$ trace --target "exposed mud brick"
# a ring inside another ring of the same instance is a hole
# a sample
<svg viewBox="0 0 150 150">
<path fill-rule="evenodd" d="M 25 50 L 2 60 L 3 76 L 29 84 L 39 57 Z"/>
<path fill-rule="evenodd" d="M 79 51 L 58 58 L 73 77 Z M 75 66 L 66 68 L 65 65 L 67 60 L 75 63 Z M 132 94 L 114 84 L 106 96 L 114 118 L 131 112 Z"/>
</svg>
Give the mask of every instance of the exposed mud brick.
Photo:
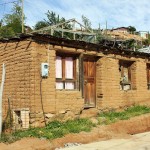
<svg viewBox="0 0 150 150">
<path fill-rule="evenodd" d="M 67 112 L 68 110 L 76 115 L 80 115 L 84 107 L 84 95 L 82 95 L 82 90 L 77 88 L 76 90 L 56 90 L 56 73 L 55 64 L 56 56 L 58 52 L 64 55 L 69 54 L 73 55 L 76 54 L 77 60 L 76 69 L 77 87 L 81 84 L 79 80 L 79 67 L 80 69 L 79 60 L 79 56 L 81 53 L 85 56 L 87 55 L 91 57 L 100 56 L 99 58 L 96 58 L 96 90 L 93 92 L 96 92 L 96 103 L 94 113 L 93 113 L 91 108 L 91 113 L 85 112 L 86 116 L 90 116 L 97 113 L 97 109 L 100 111 L 109 111 L 113 109 L 118 110 L 137 104 L 141 104 L 150 105 L 150 91 L 147 87 L 147 80 L 146 63 L 149 63 L 148 59 L 140 57 L 129 56 L 125 55 L 106 54 L 88 49 L 79 49 L 72 47 L 68 47 L 56 45 L 51 45 L 49 40 L 47 43 L 42 41 L 34 40 L 31 38 L 18 41 L 14 41 L 0 42 L 0 81 L 1 83 L 2 65 L 5 62 L 6 70 L 6 76 L 4 88 L 3 99 L 3 120 L 5 120 L 7 116 L 8 112 L 8 108 L 12 109 L 25 108 L 29 109 L 31 122 L 38 126 L 38 121 L 42 124 L 44 123 L 39 121 L 43 120 L 43 114 L 57 114 L 62 111 Z M 119 63 L 121 61 L 132 62 L 131 68 L 131 90 L 122 90 L 120 85 L 120 81 L 121 75 L 119 68 Z M 49 72 L 47 78 L 41 78 L 41 63 L 49 63 Z M 74 115 L 73 114 L 69 114 L 66 118 Z M 25 120 L 29 120 L 29 118 L 22 118 Z M 33 121 L 34 118 L 37 121 Z"/>
</svg>

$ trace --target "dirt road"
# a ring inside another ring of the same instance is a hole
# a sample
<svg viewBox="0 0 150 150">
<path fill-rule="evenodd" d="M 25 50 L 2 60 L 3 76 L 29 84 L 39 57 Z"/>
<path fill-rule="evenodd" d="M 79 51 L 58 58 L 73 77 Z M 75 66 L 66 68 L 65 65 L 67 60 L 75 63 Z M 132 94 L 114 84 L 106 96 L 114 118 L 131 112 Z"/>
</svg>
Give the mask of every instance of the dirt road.
<svg viewBox="0 0 150 150">
<path fill-rule="evenodd" d="M 150 132 L 144 132 L 146 133 L 137 134 L 130 137 L 132 138 L 126 139 L 112 139 L 107 141 L 93 142 L 95 143 L 85 144 L 83 145 L 70 147 L 61 149 L 62 150 L 150 150 Z"/>
</svg>

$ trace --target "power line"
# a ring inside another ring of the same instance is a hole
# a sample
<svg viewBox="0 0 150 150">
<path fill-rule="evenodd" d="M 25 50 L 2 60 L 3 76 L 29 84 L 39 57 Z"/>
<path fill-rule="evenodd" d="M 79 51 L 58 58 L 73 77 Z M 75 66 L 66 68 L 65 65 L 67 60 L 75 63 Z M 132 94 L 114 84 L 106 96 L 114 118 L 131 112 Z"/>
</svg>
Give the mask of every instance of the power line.
<svg viewBox="0 0 150 150">
<path fill-rule="evenodd" d="M 4 7 L 0 10 L 0 18 L 2 18 L 6 12 L 6 11 L 7 10 L 11 9 L 8 7 L 7 8 L 8 4 L 12 4 L 19 3 L 19 0 L 13 0 L 15 1 L 11 1 L 7 2 L 9 1 L 2 3 L 0 3 L 0 7 Z M 11 12 L 9 11 L 7 11 L 7 12 Z"/>
<path fill-rule="evenodd" d="M 5 10 L 5 6 L 4 4 L 3 15 L 4 17 Z"/>
<path fill-rule="evenodd" d="M 9 2 L 1 3 L 0 5 L 4 5 L 17 2 L 19 1 L 11 1 L 13 2 Z"/>
</svg>

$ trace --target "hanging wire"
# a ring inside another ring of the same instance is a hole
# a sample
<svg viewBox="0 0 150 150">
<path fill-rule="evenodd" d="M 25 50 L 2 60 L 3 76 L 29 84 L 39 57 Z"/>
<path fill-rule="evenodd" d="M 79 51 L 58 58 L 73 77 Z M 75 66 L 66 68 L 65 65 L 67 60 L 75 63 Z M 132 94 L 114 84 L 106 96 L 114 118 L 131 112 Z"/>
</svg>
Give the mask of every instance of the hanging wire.
<svg viewBox="0 0 150 150">
<path fill-rule="evenodd" d="M 0 18 L 3 18 L 5 16 L 6 12 L 11 12 L 7 10 L 9 10 L 9 8 L 5 6 L 9 5 L 7 4 L 13 4 L 17 2 L 18 3 L 20 2 L 18 0 L 16 1 L 12 1 L 8 2 L 0 3 L 0 8 L 3 7 L 3 9 L 0 9 L 1 10 L 1 14 L 2 14 Z"/>
<path fill-rule="evenodd" d="M 19 1 L 12 1 L 10 2 L 0 3 L 0 5 L 4 5 L 17 2 Z"/>
<path fill-rule="evenodd" d="M 4 17 L 5 11 L 5 6 L 7 5 L 4 5 L 3 13 L 2 13 Z"/>
</svg>

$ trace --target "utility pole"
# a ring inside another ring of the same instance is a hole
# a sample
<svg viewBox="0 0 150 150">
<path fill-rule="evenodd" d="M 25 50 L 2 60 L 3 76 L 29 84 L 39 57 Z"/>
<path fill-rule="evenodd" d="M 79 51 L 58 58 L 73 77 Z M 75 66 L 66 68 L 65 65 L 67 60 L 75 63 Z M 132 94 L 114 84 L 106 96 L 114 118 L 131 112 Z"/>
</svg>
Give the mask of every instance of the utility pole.
<svg viewBox="0 0 150 150">
<path fill-rule="evenodd" d="M 24 33 L 24 0 L 22 0 L 22 33 Z"/>
<path fill-rule="evenodd" d="M 101 33 L 101 29 L 100 24 L 99 22 L 99 27 L 98 31 L 99 29 L 99 35 Z"/>
<path fill-rule="evenodd" d="M 106 21 L 106 36 L 107 34 L 107 19 Z"/>
</svg>

